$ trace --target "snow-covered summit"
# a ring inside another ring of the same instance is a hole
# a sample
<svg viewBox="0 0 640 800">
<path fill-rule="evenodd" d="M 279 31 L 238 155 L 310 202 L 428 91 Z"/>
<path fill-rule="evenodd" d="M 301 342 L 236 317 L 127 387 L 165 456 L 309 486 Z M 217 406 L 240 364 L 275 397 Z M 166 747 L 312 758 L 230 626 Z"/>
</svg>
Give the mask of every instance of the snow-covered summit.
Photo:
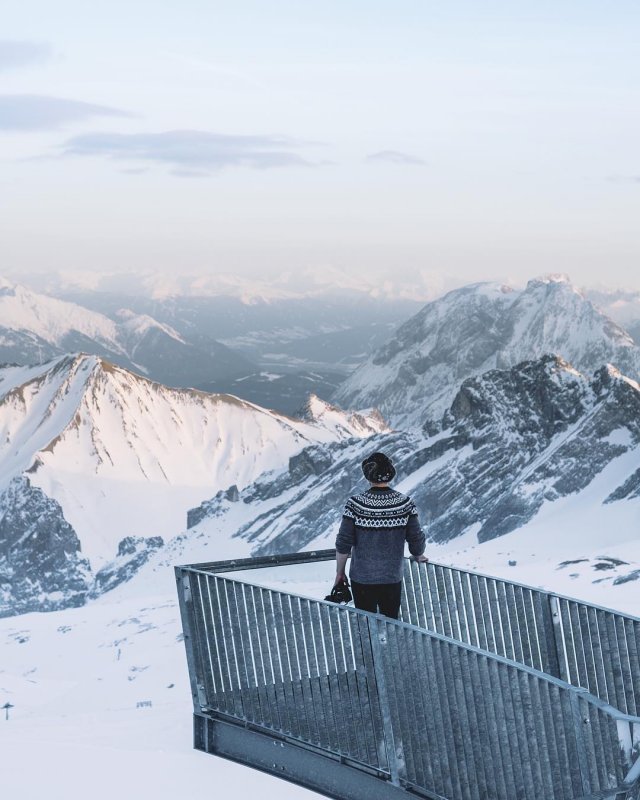
<svg viewBox="0 0 640 800">
<path fill-rule="evenodd" d="M 301 418 L 335 433 L 338 437 L 351 436 L 366 436 L 389 431 L 389 427 L 377 409 L 370 409 L 353 412 L 346 412 L 313 394 L 311 394 L 300 414 Z"/>
<path fill-rule="evenodd" d="M 243 488 L 263 473 L 285 469 L 290 459 L 307 446 L 367 436 L 378 429 L 360 418 L 333 410 L 329 420 L 302 420 L 290 418 L 230 395 L 210 394 L 188 389 L 172 389 L 135 374 L 94 355 L 65 356 L 41 367 L 11 367 L 0 369 L 0 529 L 0 538 L 17 544 L 12 555 L 21 563 L 38 564 L 39 545 L 29 532 L 39 515 L 46 513 L 71 527 L 61 526 L 62 552 L 82 554 L 94 571 L 115 557 L 123 538 L 170 538 L 185 528 L 187 510 L 218 491 L 234 485 Z M 2 530 L 3 517 L 12 518 L 12 529 Z"/>
<path fill-rule="evenodd" d="M 84 336 L 117 353 L 124 354 L 124 350 L 119 342 L 117 325 L 108 317 L 80 306 L 35 292 L 21 285 L 0 277 L 0 342 L 6 345 L 6 331 L 9 330 L 28 334 L 46 344 L 56 347 L 63 346 L 67 338 L 74 334 Z"/>
<path fill-rule="evenodd" d="M 460 381 L 494 368 L 506 368 L 549 352 L 560 355 L 587 375 L 609 361 L 631 378 L 640 377 L 640 351 L 629 334 L 597 308 L 562 275 L 551 275 L 531 280 L 523 290 L 517 290 L 494 283 L 473 284 L 453 291 L 430 303 L 398 329 L 395 335 L 342 384 L 334 399 L 345 408 L 376 406 L 395 425 L 418 426 L 426 420 L 439 421 L 451 401 Z"/>
</svg>

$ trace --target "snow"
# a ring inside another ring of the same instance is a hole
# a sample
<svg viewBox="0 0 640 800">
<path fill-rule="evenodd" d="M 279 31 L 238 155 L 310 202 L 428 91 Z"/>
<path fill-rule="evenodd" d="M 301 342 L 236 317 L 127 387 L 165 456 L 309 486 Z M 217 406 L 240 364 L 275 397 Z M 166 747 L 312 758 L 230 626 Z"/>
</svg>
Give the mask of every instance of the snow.
<svg viewBox="0 0 640 800">
<path fill-rule="evenodd" d="M 74 303 L 61 300 L 34 291 L 0 277 L 0 327 L 25 333 L 55 347 L 64 348 L 65 338 L 75 334 L 80 334 L 105 348 L 113 354 L 126 355 L 133 360 L 137 345 L 150 329 L 156 329 L 184 344 L 182 337 L 168 325 L 164 325 L 147 315 L 139 315 L 125 308 L 119 312 L 119 323 L 100 313 L 85 308 Z"/>
<path fill-rule="evenodd" d="M 428 545 L 432 558 L 457 567 L 475 570 L 546 589 L 635 615 L 640 617 L 640 592 L 637 580 L 614 584 L 614 580 L 640 568 L 640 512 L 637 501 L 623 500 L 604 505 L 603 500 L 640 466 L 638 450 L 630 450 L 612 461 L 583 491 L 546 503 L 531 521 L 514 531 L 480 545 L 472 532 L 445 545 Z M 602 555 L 625 562 L 616 568 L 602 570 L 594 566 L 602 561 Z M 567 569 L 559 567 L 564 561 L 586 560 Z"/>
<path fill-rule="evenodd" d="M 183 796 L 193 800 L 208 800 L 219 792 L 242 798 L 257 796 L 297 800 L 317 798 L 316 794 L 242 766 L 192 750 L 192 703 L 176 598 L 148 597 L 144 599 L 94 604 L 81 608 L 0 620 L 0 705 L 11 702 L 9 721 L 0 718 L 1 795 L 16 800 L 74 800 L 146 797 L 161 800 Z M 136 706 L 150 700 L 151 707 Z"/>
<path fill-rule="evenodd" d="M 63 358 L 37 369 L 11 368 L 0 372 L 0 440 L 6 444 L 0 456 L 0 492 L 12 478 L 29 470 L 30 482 L 61 504 L 65 517 L 79 536 L 84 554 L 95 569 L 115 556 L 118 543 L 125 535 L 171 537 L 184 529 L 187 511 L 232 485 L 244 488 L 264 472 L 285 469 L 290 458 L 306 446 L 368 436 L 386 428 L 382 420 L 344 413 L 325 404 L 315 420 L 304 421 L 287 417 L 232 396 L 163 387 L 91 355 Z"/>
</svg>

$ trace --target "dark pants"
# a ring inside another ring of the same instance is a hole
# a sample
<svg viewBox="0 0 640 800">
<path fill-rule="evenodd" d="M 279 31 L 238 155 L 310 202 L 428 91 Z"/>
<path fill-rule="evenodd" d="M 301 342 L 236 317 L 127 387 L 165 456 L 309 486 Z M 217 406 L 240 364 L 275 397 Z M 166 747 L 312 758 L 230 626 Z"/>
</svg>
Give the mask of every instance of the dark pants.
<svg viewBox="0 0 640 800">
<path fill-rule="evenodd" d="M 362 610 L 381 614 L 396 619 L 398 618 L 401 600 L 401 594 L 402 582 L 387 584 L 365 584 L 352 581 L 351 588 L 356 608 Z"/>
</svg>

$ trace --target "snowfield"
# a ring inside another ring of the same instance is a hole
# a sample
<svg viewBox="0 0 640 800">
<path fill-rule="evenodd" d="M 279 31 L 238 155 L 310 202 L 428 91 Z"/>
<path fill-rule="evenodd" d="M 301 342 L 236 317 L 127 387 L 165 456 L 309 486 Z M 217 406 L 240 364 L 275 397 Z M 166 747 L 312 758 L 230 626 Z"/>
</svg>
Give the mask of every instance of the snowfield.
<svg viewBox="0 0 640 800">
<path fill-rule="evenodd" d="M 319 796 L 256 771 L 192 750 L 191 698 L 177 602 L 173 597 L 110 601 L 48 614 L 34 613 L 0 621 L 0 705 L 11 702 L 9 721 L 0 718 L 1 795 L 12 800 L 106 800 L 134 798 L 208 800 L 227 792 L 236 799 L 260 796 L 302 800 Z"/>
</svg>

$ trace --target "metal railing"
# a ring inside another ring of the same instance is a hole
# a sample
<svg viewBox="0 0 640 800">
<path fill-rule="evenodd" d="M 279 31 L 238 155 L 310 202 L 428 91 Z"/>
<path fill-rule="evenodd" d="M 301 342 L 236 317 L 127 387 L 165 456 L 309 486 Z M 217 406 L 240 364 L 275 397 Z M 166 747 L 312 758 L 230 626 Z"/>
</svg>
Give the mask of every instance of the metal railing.
<svg viewBox="0 0 640 800">
<path fill-rule="evenodd" d="M 197 747 L 225 754 L 225 724 L 241 725 L 247 736 L 269 736 L 274 744 L 303 747 L 309 757 L 331 759 L 325 775 L 317 764 L 296 774 L 293 760 L 280 773 L 268 754 L 258 758 L 256 741 L 234 744 L 227 755 L 339 798 L 391 797 L 407 791 L 426 797 L 453 800 L 575 800 L 579 798 L 629 800 L 639 797 L 634 765 L 640 734 L 640 719 L 548 673 L 553 664 L 578 664 L 553 648 L 571 642 L 575 656 L 579 625 L 563 627 L 562 607 L 545 598 L 566 602 L 567 619 L 572 622 L 572 601 L 511 583 L 435 565 L 406 564 L 402 622 L 222 576 L 234 570 L 333 558 L 334 550 L 313 553 L 176 568 L 193 695 Z M 611 682 L 604 680 L 601 687 L 622 688 L 622 697 L 632 697 L 614 673 Z M 330 774 L 348 768 L 338 789 L 331 783 Z M 585 620 L 601 620 L 592 606 Z M 602 654 L 598 676 L 608 672 Z"/>
<path fill-rule="evenodd" d="M 640 716 L 640 619 L 563 596 L 501 579 L 437 564 L 420 564 L 407 560 L 405 564 L 402 619 L 418 626 L 521 663 L 583 688 L 623 712 Z"/>
</svg>

